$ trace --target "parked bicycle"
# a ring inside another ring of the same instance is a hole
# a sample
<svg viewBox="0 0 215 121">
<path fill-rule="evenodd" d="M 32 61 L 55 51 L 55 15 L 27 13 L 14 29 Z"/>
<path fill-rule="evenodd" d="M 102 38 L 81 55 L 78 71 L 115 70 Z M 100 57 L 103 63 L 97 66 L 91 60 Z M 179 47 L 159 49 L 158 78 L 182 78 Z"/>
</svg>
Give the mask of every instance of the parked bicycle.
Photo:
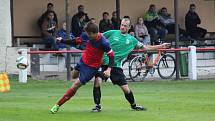
<svg viewBox="0 0 215 121">
<path fill-rule="evenodd" d="M 130 61 L 129 66 L 129 73 L 130 79 L 132 79 L 134 81 L 143 81 L 149 72 L 152 76 L 154 74 L 156 69 L 157 69 L 159 76 L 163 79 L 171 79 L 174 74 L 176 70 L 176 66 L 174 57 L 172 56 L 173 55 L 167 54 L 163 51 L 158 51 L 158 53 L 154 61 L 150 65 L 150 58 L 148 54 L 144 54 L 137 56 Z"/>
</svg>

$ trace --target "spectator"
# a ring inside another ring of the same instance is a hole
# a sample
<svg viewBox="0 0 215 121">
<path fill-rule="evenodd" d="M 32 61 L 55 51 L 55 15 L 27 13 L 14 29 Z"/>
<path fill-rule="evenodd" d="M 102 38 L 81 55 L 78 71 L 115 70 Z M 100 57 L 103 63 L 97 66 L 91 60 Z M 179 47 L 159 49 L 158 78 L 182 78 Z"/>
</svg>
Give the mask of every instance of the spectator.
<svg viewBox="0 0 215 121">
<path fill-rule="evenodd" d="M 74 31 L 75 31 L 74 28 L 76 28 L 78 23 L 79 23 L 80 17 L 80 15 L 85 16 L 84 19 L 81 24 L 83 24 L 80 26 L 84 26 L 87 22 L 91 21 L 90 20 L 87 14 L 87 13 L 84 12 L 84 6 L 83 5 L 79 5 L 78 8 L 78 12 L 72 17 L 71 26 L 71 30 Z M 74 33 L 73 31 L 73 33 L 76 37 L 80 35 L 81 34 Z M 82 15 L 83 14 L 85 15 Z"/>
<path fill-rule="evenodd" d="M 56 22 L 54 20 L 54 13 L 53 11 L 49 11 L 48 10 L 47 15 L 45 19 L 42 24 L 42 36 L 44 41 L 44 45 L 45 44 L 47 48 L 58 49 L 56 43 L 55 39 L 56 35 L 57 25 L 56 27 Z"/>
<path fill-rule="evenodd" d="M 170 12 L 169 14 L 166 7 L 163 7 L 159 12 L 159 16 L 161 21 L 165 26 L 165 27 L 168 31 L 169 34 L 175 34 L 175 20 L 172 18 Z M 181 36 L 187 37 L 188 35 L 186 32 L 186 31 L 179 27 L 179 32 Z"/>
<path fill-rule="evenodd" d="M 57 26 L 58 24 L 58 22 L 57 15 L 54 10 L 54 6 L 53 3 L 49 3 L 48 2 L 47 7 L 46 13 L 45 11 L 40 17 L 37 22 L 37 24 L 41 31 L 42 27 L 42 24 L 46 18 L 49 11 L 52 11 L 54 14 L 54 19 L 53 19 L 56 23 Z"/>
<path fill-rule="evenodd" d="M 62 27 L 61 28 L 57 33 L 57 45 L 59 49 L 67 48 L 66 44 L 64 44 L 64 41 L 74 41 L 72 40 L 76 38 L 74 36 L 71 31 L 70 34 L 69 40 L 67 40 L 66 24 L 66 21 L 63 21 L 62 23 Z M 72 44 L 69 46 L 74 47 L 76 46 Z"/>
<path fill-rule="evenodd" d="M 134 27 L 132 23 L 130 23 L 131 26 L 128 32 L 130 35 L 135 36 L 135 32 Z M 129 16 L 125 16 L 122 18 L 126 18 L 130 20 L 131 21 Z"/>
<path fill-rule="evenodd" d="M 99 30 L 101 33 L 105 32 L 109 30 L 112 30 L 113 29 L 113 25 L 112 25 L 110 20 L 109 17 L 109 13 L 108 12 L 104 12 L 103 14 L 103 18 L 104 19 L 100 20 L 99 25 Z"/>
<path fill-rule="evenodd" d="M 90 21 L 90 22 L 95 23 L 96 23 L 96 22 L 95 18 L 91 18 Z"/>
<path fill-rule="evenodd" d="M 154 44 L 158 44 L 161 42 L 157 40 L 165 41 L 164 40 L 165 36 L 167 35 L 168 31 L 165 29 L 163 24 L 159 18 L 159 17 L 156 11 L 156 6 L 153 4 L 152 3 L 149 7 L 149 10 L 145 13 L 144 18 L 144 22 L 148 29 L 149 33 L 151 37 L 151 43 Z"/>
<path fill-rule="evenodd" d="M 145 45 L 150 45 L 151 44 L 150 39 L 150 35 L 149 37 L 148 31 L 145 25 L 144 26 L 143 18 L 141 17 L 139 17 L 137 21 L 137 24 L 135 26 L 135 35 L 137 39 Z"/>
<path fill-rule="evenodd" d="M 120 25 L 121 19 L 118 23 L 117 21 L 117 17 L 116 12 L 117 11 L 112 12 L 112 15 L 111 22 L 113 26 L 114 31 L 115 30 L 118 30 Z"/>
<path fill-rule="evenodd" d="M 85 16 L 86 14 L 84 12 L 80 12 L 76 15 L 77 19 L 76 17 L 74 21 L 72 21 L 72 29 L 71 29 L 73 34 L 74 34 L 75 37 L 79 37 L 83 31 L 83 30 L 85 23 L 84 24 Z"/>
<path fill-rule="evenodd" d="M 206 35 L 207 31 L 207 30 L 197 26 L 199 25 L 197 24 L 201 24 L 201 20 L 197 13 L 195 11 L 196 8 L 195 4 L 190 4 L 190 7 L 188 13 L 186 15 L 185 20 L 185 24 L 186 30 L 190 35 L 193 38 L 202 38 Z"/>
</svg>

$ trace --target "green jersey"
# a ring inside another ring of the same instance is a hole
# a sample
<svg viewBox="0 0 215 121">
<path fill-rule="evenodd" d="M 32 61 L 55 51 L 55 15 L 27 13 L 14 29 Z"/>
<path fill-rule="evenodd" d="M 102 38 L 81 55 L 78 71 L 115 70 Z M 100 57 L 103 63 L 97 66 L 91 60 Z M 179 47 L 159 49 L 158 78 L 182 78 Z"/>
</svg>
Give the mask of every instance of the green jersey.
<svg viewBox="0 0 215 121">
<path fill-rule="evenodd" d="M 121 68 L 122 66 L 122 61 L 125 60 L 129 53 L 137 46 L 138 42 L 138 40 L 134 37 L 129 34 L 122 34 L 120 30 L 112 30 L 108 31 L 102 34 L 109 40 L 109 42 L 111 47 L 114 52 L 114 66 L 112 67 L 116 67 Z M 105 54 L 103 58 L 103 65 L 108 65 L 109 61 L 108 56 Z"/>
</svg>

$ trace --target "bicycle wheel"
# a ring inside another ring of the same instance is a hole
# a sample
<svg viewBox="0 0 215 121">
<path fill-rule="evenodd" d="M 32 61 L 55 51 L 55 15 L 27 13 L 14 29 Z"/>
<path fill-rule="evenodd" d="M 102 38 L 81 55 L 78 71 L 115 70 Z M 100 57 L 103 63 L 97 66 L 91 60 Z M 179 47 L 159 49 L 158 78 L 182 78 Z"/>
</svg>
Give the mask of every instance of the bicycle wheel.
<svg viewBox="0 0 215 121">
<path fill-rule="evenodd" d="M 129 68 L 130 60 L 126 59 L 126 60 L 122 62 L 122 66 L 123 72 L 126 78 L 126 80 L 130 80 L 131 79 L 129 75 Z"/>
<path fill-rule="evenodd" d="M 144 79 L 147 75 L 148 71 L 146 70 L 146 66 L 144 62 L 145 60 L 145 58 L 140 56 L 136 56 L 138 57 L 133 58 L 130 63 L 129 68 L 129 75 L 133 82 L 134 81 L 140 81 L 144 80 Z"/>
<path fill-rule="evenodd" d="M 164 54 L 166 55 L 163 55 L 161 59 L 159 60 L 158 64 L 158 68 L 157 68 L 159 76 L 163 79 L 170 79 L 174 74 L 176 70 L 175 60 L 173 56 L 168 54 Z"/>
</svg>

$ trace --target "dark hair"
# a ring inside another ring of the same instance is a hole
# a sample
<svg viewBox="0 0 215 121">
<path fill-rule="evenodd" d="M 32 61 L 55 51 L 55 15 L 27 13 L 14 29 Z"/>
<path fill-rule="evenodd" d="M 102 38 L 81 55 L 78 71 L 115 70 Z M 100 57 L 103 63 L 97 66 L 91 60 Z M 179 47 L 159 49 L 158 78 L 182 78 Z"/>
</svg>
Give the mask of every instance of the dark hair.
<svg viewBox="0 0 215 121">
<path fill-rule="evenodd" d="M 190 8 L 193 7 L 195 7 L 195 4 L 190 4 Z"/>
<path fill-rule="evenodd" d="M 99 29 L 97 25 L 94 23 L 91 22 L 87 23 L 87 24 L 85 28 L 85 31 L 88 33 L 95 33 L 93 34 L 98 33 Z"/>
<path fill-rule="evenodd" d="M 107 12 L 103 12 L 103 17 L 105 14 L 109 15 L 109 13 Z"/>
<path fill-rule="evenodd" d="M 48 2 L 47 7 L 50 6 L 54 6 L 54 4 L 53 3 L 49 3 Z"/>
<path fill-rule="evenodd" d="M 155 4 L 150 4 L 149 8 L 154 7 L 155 7 Z"/>
<path fill-rule="evenodd" d="M 126 15 L 127 16 L 122 17 L 124 18 L 126 18 L 130 19 L 130 17 Z"/>
<path fill-rule="evenodd" d="M 85 7 L 83 5 L 79 5 L 78 8 L 79 10 L 81 7 Z"/>
<path fill-rule="evenodd" d="M 166 10 L 168 9 L 166 7 L 162 7 L 161 10 L 167 9 Z"/>
</svg>

